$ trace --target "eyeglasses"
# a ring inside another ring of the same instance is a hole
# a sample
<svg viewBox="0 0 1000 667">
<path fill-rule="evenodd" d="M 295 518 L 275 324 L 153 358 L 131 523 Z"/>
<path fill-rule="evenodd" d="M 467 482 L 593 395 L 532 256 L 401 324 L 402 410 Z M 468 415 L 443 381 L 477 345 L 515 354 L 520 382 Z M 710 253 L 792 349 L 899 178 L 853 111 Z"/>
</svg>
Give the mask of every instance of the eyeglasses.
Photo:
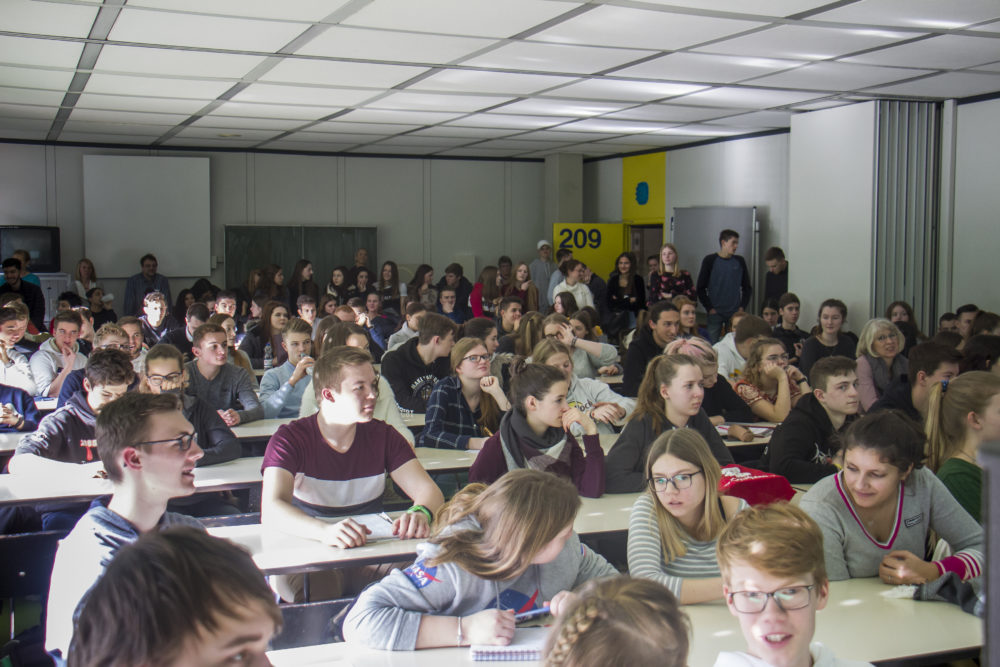
<svg viewBox="0 0 1000 667">
<path fill-rule="evenodd" d="M 153 441 L 147 441 L 135 443 L 134 446 L 165 444 L 171 444 L 176 445 L 177 449 L 182 452 L 188 451 L 197 439 L 196 433 L 185 433 L 175 438 Z"/>
<path fill-rule="evenodd" d="M 173 383 L 177 381 L 182 377 L 182 373 L 176 372 L 164 376 L 158 375 L 151 375 L 147 376 L 147 380 L 150 385 L 156 387 L 160 387 L 164 382 Z"/>
<path fill-rule="evenodd" d="M 790 358 L 788 354 L 781 354 L 779 355 L 770 355 L 765 357 L 765 361 L 774 362 L 782 361 L 787 362 Z"/>
<path fill-rule="evenodd" d="M 880 343 L 884 343 L 890 340 L 894 340 L 895 336 L 891 334 L 883 334 L 876 336 L 875 341 Z"/>
<path fill-rule="evenodd" d="M 728 595 L 730 600 L 737 612 L 754 614 L 764 612 L 769 599 L 773 598 L 780 610 L 785 611 L 797 610 L 805 607 L 810 603 L 811 593 L 815 585 L 785 587 L 774 592 L 752 591 L 746 591 L 732 592 Z"/>
<path fill-rule="evenodd" d="M 462 361 L 471 361 L 474 363 L 478 363 L 482 361 L 490 361 L 490 356 L 486 354 L 481 355 L 470 355 L 462 358 Z"/>
<path fill-rule="evenodd" d="M 101 349 L 106 349 L 126 351 L 132 351 L 132 344 L 125 344 L 109 343 L 100 346 Z"/>
<path fill-rule="evenodd" d="M 698 471 L 691 473 L 682 473 L 669 477 L 651 477 L 646 482 L 657 492 L 662 492 L 667 490 L 668 486 L 672 484 L 677 491 L 691 487 L 695 476 L 704 472 L 702 471 Z"/>
</svg>

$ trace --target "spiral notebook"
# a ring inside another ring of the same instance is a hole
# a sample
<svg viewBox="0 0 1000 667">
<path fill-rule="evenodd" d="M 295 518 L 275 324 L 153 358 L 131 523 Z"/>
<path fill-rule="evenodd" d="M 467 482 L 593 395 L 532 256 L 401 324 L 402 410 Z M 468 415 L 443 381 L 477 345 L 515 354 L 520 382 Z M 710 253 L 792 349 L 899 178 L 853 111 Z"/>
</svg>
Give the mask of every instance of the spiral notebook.
<svg viewBox="0 0 1000 667">
<path fill-rule="evenodd" d="M 542 627 L 533 627 L 529 628 L 517 628 L 511 644 L 506 646 L 474 645 L 470 646 L 470 654 L 473 661 L 536 661 L 541 659 L 544 646 L 548 633 L 548 628 Z"/>
</svg>

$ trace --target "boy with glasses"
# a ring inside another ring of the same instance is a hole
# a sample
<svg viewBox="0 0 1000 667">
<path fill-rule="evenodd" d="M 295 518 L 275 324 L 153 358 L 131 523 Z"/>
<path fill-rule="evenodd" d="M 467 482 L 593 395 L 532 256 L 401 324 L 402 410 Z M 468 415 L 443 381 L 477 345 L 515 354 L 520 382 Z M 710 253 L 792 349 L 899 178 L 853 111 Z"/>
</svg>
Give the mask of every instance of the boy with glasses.
<svg viewBox="0 0 1000 667">
<path fill-rule="evenodd" d="M 59 546 L 53 567 L 47 611 L 46 649 L 51 653 L 65 657 L 71 639 L 80 601 L 100 577 L 120 547 L 137 539 L 141 534 L 179 524 L 202 527 L 196 519 L 166 512 L 168 500 L 194 494 L 194 469 L 203 452 L 196 442 L 194 428 L 182 415 L 180 397 L 168 394 L 131 393 L 107 405 L 98 418 L 96 429 L 99 456 L 114 491 L 106 504 L 94 503 Z"/>
<path fill-rule="evenodd" d="M 811 641 L 815 631 L 815 612 L 827 606 L 829 587 L 825 566 L 822 534 L 817 524 L 799 508 L 785 503 L 753 507 L 739 513 L 730 521 L 717 540 L 716 552 L 723 583 L 723 593 L 730 611 L 738 620 L 748 648 L 747 652 L 720 652 L 714 667 L 863 667 L 870 664 L 837 658 L 829 648 L 818 642 Z"/>
</svg>

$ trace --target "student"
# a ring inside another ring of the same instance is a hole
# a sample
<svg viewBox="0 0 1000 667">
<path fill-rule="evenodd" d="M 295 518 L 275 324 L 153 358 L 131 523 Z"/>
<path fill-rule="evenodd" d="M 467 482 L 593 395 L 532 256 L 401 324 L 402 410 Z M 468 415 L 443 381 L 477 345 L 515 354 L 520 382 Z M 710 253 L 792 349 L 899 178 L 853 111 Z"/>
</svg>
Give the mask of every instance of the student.
<svg viewBox="0 0 1000 667">
<path fill-rule="evenodd" d="M 129 278 L 126 284 L 123 308 L 124 315 L 139 316 L 143 307 L 146 295 L 152 292 L 158 292 L 164 297 L 164 303 L 163 311 L 166 315 L 166 303 L 170 302 L 171 295 L 168 281 L 166 277 L 157 273 L 158 263 L 154 255 L 148 253 L 140 259 L 141 271 Z"/>
<path fill-rule="evenodd" d="M 36 384 L 32 374 L 28 359 L 20 352 L 15 347 L 23 338 L 27 329 L 28 321 L 26 312 L 20 312 L 18 308 L 2 307 L 0 311 L 0 363 L 0 384 L 18 388 L 33 396 L 36 391 Z"/>
<path fill-rule="evenodd" d="M 463 338 L 456 343 L 450 353 L 452 375 L 439 380 L 435 385 L 428 402 L 424 429 L 418 434 L 418 446 L 467 450 L 479 450 L 499 427 L 502 415 L 510 409 L 510 403 L 502 389 L 500 380 L 490 374 L 490 358 L 484 342 L 475 338 Z"/>
<path fill-rule="evenodd" d="M 552 245 L 549 241 L 542 239 L 536 244 L 537 258 L 532 261 L 529 267 L 530 279 L 536 288 L 538 301 L 537 308 L 529 308 L 529 310 L 537 310 L 543 313 L 549 306 L 550 302 L 547 288 L 552 275 L 558 269 L 552 259 Z"/>
<path fill-rule="evenodd" d="M 234 318 L 234 321 L 238 316 L 238 296 L 236 292 L 231 290 L 220 290 L 216 295 L 214 313 L 228 315 Z"/>
<path fill-rule="evenodd" d="M 624 315 L 626 321 L 620 322 L 620 330 L 634 329 L 638 312 L 645 307 L 646 288 L 643 279 L 637 274 L 636 259 L 634 254 L 630 252 L 622 252 L 616 260 L 616 270 L 609 275 L 606 305 L 613 317 Z"/>
<path fill-rule="evenodd" d="M 814 521 L 800 509 L 786 502 L 751 508 L 741 513 L 726 526 L 717 542 L 718 563 L 723 577 L 724 596 L 730 611 L 738 620 L 749 652 L 720 652 L 714 667 L 872 667 L 868 664 L 836 658 L 831 650 L 819 642 L 811 642 L 815 630 L 816 612 L 827 606 L 829 587 L 824 558 L 823 535 Z"/>
<path fill-rule="evenodd" d="M 182 289 L 178 295 L 176 302 L 170 309 L 170 313 L 177 319 L 181 317 L 181 314 L 186 313 L 188 308 L 196 302 L 194 294 L 191 289 Z"/>
<path fill-rule="evenodd" d="M 979 335 L 1000 335 L 1000 315 L 991 312 L 981 311 L 975 317 L 972 327 L 972 333 L 970 338 Z"/>
<path fill-rule="evenodd" d="M 22 265 L 20 260 L 13 256 L 2 261 L 3 272 L 6 282 L 0 286 L 0 295 L 11 293 L 18 294 L 29 310 L 31 320 L 39 332 L 44 330 L 45 308 L 45 300 L 43 292 L 39 286 L 21 279 L 20 274 Z"/>
<path fill-rule="evenodd" d="M 128 665 L 269 664 L 264 652 L 282 624 L 282 615 L 266 582 L 247 551 L 225 540 L 211 537 L 192 527 L 178 527 L 146 535 L 121 548 L 89 595 L 77 621 L 68 663 L 71 667 L 95 665 Z"/>
<path fill-rule="evenodd" d="M 143 338 L 141 321 L 137 317 L 131 316 L 120 317 L 117 323 L 120 328 L 125 332 L 128 337 L 129 352 L 133 365 L 134 370 L 138 374 L 143 372 L 144 364 L 143 360 L 146 353 L 146 349 Z"/>
<path fill-rule="evenodd" d="M 696 307 L 696 303 L 685 296 L 680 295 L 673 298 L 672 303 L 676 306 L 680 315 L 678 330 L 678 336 L 682 338 L 700 337 L 707 341 L 709 340 L 709 333 L 704 327 L 700 327 L 697 322 Z"/>
<path fill-rule="evenodd" d="M 446 287 L 450 287 L 455 290 L 456 298 L 456 308 L 463 318 L 463 321 L 469 319 L 473 316 L 470 307 L 470 297 L 473 287 L 472 283 L 464 276 L 464 269 L 459 263 L 450 263 L 445 269 L 443 278 L 438 282 L 437 287 L 439 291 Z"/>
<path fill-rule="evenodd" d="M 472 318 L 463 324 L 461 328 L 461 337 L 469 337 L 478 338 L 484 341 L 488 353 L 492 358 L 498 350 L 499 343 L 497 326 L 495 320 L 487 318 Z"/>
<path fill-rule="evenodd" d="M 800 505 L 819 525 L 823 533 L 826 570 L 831 580 L 878 576 L 886 583 L 894 585 L 931 582 L 947 572 L 954 572 L 963 580 L 982 575 L 984 539 L 982 527 L 962 508 L 939 479 L 924 466 L 925 436 L 911 420 L 896 412 L 881 412 L 863 417 L 849 427 L 844 438 L 844 470 L 819 481 L 801 498 Z M 952 547 L 953 555 L 931 563 L 923 559 L 931 529 Z"/>
<path fill-rule="evenodd" d="M 629 573 L 634 576 L 653 580 L 667 587 L 683 605 L 721 599 L 722 585 L 715 553 L 715 540 L 728 521 L 749 505 L 737 497 L 721 497 L 718 491 L 721 470 L 704 439 L 693 429 L 674 429 L 661 434 L 651 445 L 645 466 L 645 490 L 633 504 L 630 517 L 627 548 Z"/>
<path fill-rule="evenodd" d="M 718 356 L 719 368 L 719 373 L 735 386 L 741 376 L 746 365 L 746 360 L 758 339 L 770 336 L 772 329 L 762 318 L 751 315 L 747 315 L 739 319 L 735 327 L 732 338 L 725 336 L 713 346 Z"/>
<path fill-rule="evenodd" d="M 312 297 L 314 305 L 319 296 L 319 287 L 313 280 L 314 271 L 312 263 L 306 259 L 300 259 L 296 263 L 293 269 L 291 278 L 288 282 L 288 305 L 291 310 L 297 310 L 298 303 L 298 299 L 303 296 Z"/>
<path fill-rule="evenodd" d="M 75 306 L 70 309 L 79 314 L 82 322 L 79 336 L 77 340 L 79 347 L 79 352 L 87 357 L 93 350 L 93 345 L 95 330 L 93 325 L 94 321 L 89 308 L 79 306 Z"/>
<path fill-rule="evenodd" d="M 514 333 L 522 316 L 522 312 L 524 305 L 522 300 L 516 296 L 506 296 L 501 299 L 498 308 L 499 314 L 498 319 L 498 335 L 501 336 Z"/>
<path fill-rule="evenodd" d="M 37 352 L 31 356 L 29 364 L 38 394 L 44 396 L 57 397 L 64 381 L 73 370 L 81 369 L 86 365 L 87 357 L 80 353 L 77 341 L 82 323 L 82 319 L 76 311 L 62 311 L 53 316 L 54 336 L 41 345 Z"/>
<path fill-rule="evenodd" d="M 386 351 L 391 351 L 397 348 L 410 339 L 418 336 L 420 320 L 427 311 L 425 307 L 418 302 L 410 302 L 405 306 L 404 321 L 400 329 L 390 335 L 388 339 Z M 454 295 L 453 289 L 451 294 Z"/>
<path fill-rule="evenodd" d="M 444 501 L 441 493 L 416 459 L 411 447 L 393 428 L 372 418 L 375 407 L 377 380 L 368 352 L 346 346 L 327 349 L 314 366 L 314 388 L 319 405 L 318 414 L 279 427 L 268 443 L 262 465 L 263 481 L 261 523 L 265 527 L 347 549 L 366 544 L 366 528 L 348 517 L 334 524 L 317 517 L 340 517 L 379 511 L 387 474 L 415 504 L 393 523 L 394 533 L 403 539 L 428 537 L 431 521 Z M 377 573 L 370 568 L 366 572 L 337 570 L 313 579 L 313 590 L 327 598 L 357 594 Z M 278 582 L 278 592 L 287 601 L 302 601 L 301 576 L 288 576 Z"/>
<path fill-rule="evenodd" d="M 417 269 L 412 280 L 408 283 L 407 290 L 408 295 L 418 300 L 428 308 L 433 308 L 437 301 L 438 295 L 433 282 L 434 272 L 432 266 L 425 264 L 421 264 Z"/>
<path fill-rule="evenodd" d="M 473 317 L 486 317 L 495 318 L 497 306 L 501 298 L 499 281 L 500 277 L 496 266 L 486 266 L 481 272 L 476 282 L 473 286 L 470 296 L 470 304 Z"/>
<path fill-rule="evenodd" d="M 698 297 L 708 314 L 708 328 L 711 339 L 717 340 L 720 338 L 723 326 L 730 316 L 737 312 L 745 310 L 753 292 L 748 269 L 743 257 L 735 254 L 739 245 L 739 233 L 726 228 L 720 233 L 719 240 L 720 248 L 718 252 L 708 255 L 704 258 L 698 275 L 697 288 Z"/>
<path fill-rule="evenodd" d="M 365 299 L 365 308 L 363 321 L 358 322 L 367 329 L 373 342 L 377 347 L 377 352 L 373 349 L 373 355 L 376 361 L 381 360 L 381 354 L 386 351 L 388 338 L 397 325 L 396 321 L 382 312 L 381 307 L 382 302 L 377 293 L 368 293 Z"/>
<path fill-rule="evenodd" d="M 574 335 L 579 339 L 607 344 L 607 338 L 603 333 L 601 329 L 595 322 L 600 318 L 595 308 L 587 307 L 573 314 L 569 319 Z M 613 374 L 620 374 L 620 369 L 619 371 Z"/>
<path fill-rule="evenodd" d="M 810 391 L 808 381 L 796 367 L 789 365 L 787 352 L 781 342 L 773 338 L 758 338 L 754 344 L 748 357 L 743 374 L 733 389 L 747 404 L 756 417 L 764 421 L 783 422 L 802 396 Z"/>
<path fill-rule="evenodd" d="M 136 540 L 142 534 L 176 525 L 201 526 L 196 519 L 166 512 L 169 499 L 192 495 L 195 491 L 193 469 L 202 452 L 180 410 L 180 400 L 177 396 L 131 393 L 107 405 L 100 415 L 96 428 L 99 458 L 113 487 L 110 499 L 94 503 L 59 546 L 53 567 L 46 618 L 46 650 L 65 656 L 79 612 L 79 603 L 103 573 L 122 545 Z M 105 625 L 101 631 L 118 644 L 121 639 Z"/>
<path fill-rule="evenodd" d="M 247 354 L 254 369 L 263 369 L 267 345 L 271 345 L 272 359 L 272 366 L 279 366 L 287 360 L 287 354 L 281 346 L 281 335 L 289 320 L 289 312 L 287 306 L 282 302 L 275 300 L 271 300 L 266 302 L 261 311 L 260 322 L 258 326 L 248 330 L 238 348 Z"/>
<path fill-rule="evenodd" d="M 83 390 L 75 394 L 67 404 L 46 416 L 39 422 L 37 430 L 22 437 L 9 464 L 10 473 L 36 479 L 66 475 L 78 479 L 90 479 L 102 466 L 96 451 L 95 421 L 104 406 L 125 394 L 134 377 L 134 371 L 126 354 L 119 350 L 97 350 L 87 363 Z M 44 530 L 69 529 L 86 510 L 86 504 L 58 502 L 38 506 Z"/>
<path fill-rule="evenodd" d="M 455 324 L 445 317 L 434 313 L 426 313 L 421 320 L 419 336 L 408 341 L 394 351 L 385 354 L 382 361 L 381 373 L 389 383 L 401 410 L 418 413 L 424 413 L 433 388 L 437 381 L 450 375 L 449 355 L 455 342 Z"/>
<path fill-rule="evenodd" d="M 258 297 L 263 297 L 268 300 L 275 300 L 287 306 L 288 300 L 288 291 L 285 285 L 285 279 L 283 270 L 278 264 L 268 264 L 262 269 L 261 278 L 258 288 L 253 295 L 255 299 Z"/>
<path fill-rule="evenodd" d="M 360 247 L 355 250 L 353 261 L 353 266 L 345 273 L 345 277 L 349 285 L 357 285 L 357 274 L 362 270 L 369 271 L 368 263 L 369 259 L 369 253 L 366 248 Z"/>
<path fill-rule="evenodd" d="M 772 329 L 779 324 L 779 304 L 777 299 L 769 298 L 764 301 L 761 307 L 761 316 L 768 324 Z"/>
<path fill-rule="evenodd" d="M 510 394 L 512 408 L 503 416 L 498 431 L 487 440 L 469 471 L 469 482 L 493 483 L 508 471 L 523 468 L 542 470 L 572 481 L 581 495 L 595 498 L 603 495 L 605 484 L 604 452 L 601 447 L 595 421 L 578 409 L 569 407 L 566 400 L 569 385 L 562 372 L 540 363 L 513 366 Z M 575 422 L 583 429 L 583 448 L 569 430 Z"/>
<path fill-rule="evenodd" d="M 885 319 L 877 318 L 868 321 L 862 329 L 856 349 L 859 394 L 862 411 L 868 411 L 884 393 L 892 382 L 906 376 L 908 372 L 908 360 L 902 353 L 905 343 L 904 338 L 898 327 Z"/>
<path fill-rule="evenodd" d="M 661 354 L 666 346 L 676 338 L 680 319 L 679 310 L 669 300 L 656 302 L 647 312 L 647 318 L 640 317 L 637 323 L 636 333 L 626 352 L 623 368 L 622 395 L 630 397 L 637 397 L 641 381 L 645 376 L 649 362 Z"/>
<path fill-rule="evenodd" d="M 649 295 L 648 302 L 650 306 L 664 300 L 672 301 L 676 296 L 684 296 L 693 301 L 698 297 L 689 271 L 680 269 L 678 252 L 675 245 L 671 243 L 665 243 L 661 248 L 658 256 L 653 256 L 654 268 L 650 275 L 649 282 Z"/>
<path fill-rule="evenodd" d="M 989 371 L 995 374 L 1000 374 L 1000 339 L 1000 335 L 986 335 L 982 334 L 971 337 L 962 350 L 961 372 L 976 370 Z M 912 371 L 913 363 L 911 359 L 910 366 Z"/>
<path fill-rule="evenodd" d="M 1000 440 L 1000 376 L 982 371 L 969 371 L 948 382 L 946 392 L 942 383 L 936 384 L 930 392 L 926 431 L 928 436 L 928 465 L 963 508 L 978 522 L 983 523 L 982 501 L 983 473 L 977 457 L 979 448 L 984 442 Z"/>
<path fill-rule="evenodd" d="M 857 338 L 842 332 L 847 316 L 847 307 L 843 302 L 837 299 L 826 299 L 820 306 L 818 314 L 818 325 L 812 329 L 812 334 L 803 344 L 800 356 L 799 367 L 803 374 L 808 375 L 813 364 L 820 358 L 831 356 L 839 356 L 856 357 Z"/>
<path fill-rule="evenodd" d="M 468 319 L 467 308 L 460 308 L 458 304 L 457 289 L 446 285 L 446 286 L 439 288 L 439 295 L 438 302 L 436 306 L 436 312 L 446 316 L 458 325 L 462 324 Z"/>
<path fill-rule="evenodd" d="M 578 306 L 594 306 L 595 302 L 593 294 L 584 280 L 584 276 L 586 268 L 583 262 L 574 259 L 570 259 L 562 265 L 566 272 L 564 280 L 557 285 L 553 292 L 554 296 L 562 292 L 568 292 L 572 294 Z"/>
<path fill-rule="evenodd" d="M 186 393 L 196 397 L 213 407 L 229 427 L 247 423 L 263 418 L 264 412 L 255 390 L 256 382 L 246 370 L 227 363 L 228 351 L 226 332 L 219 325 L 205 324 L 195 330 L 192 349 L 195 359 L 185 365 L 189 382 Z"/>
<path fill-rule="evenodd" d="M 859 402 L 855 361 L 846 357 L 836 356 L 821 359 L 813 366 L 811 378 L 813 383 L 812 391 L 804 394 L 789 414 L 786 420 L 775 429 L 760 461 L 761 468 L 783 476 L 793 483 L 813 483 L 839 470 L 833 459 L 839 447 L 839 439 L 858 414 Z"/>
<path fill-rule="evenodd" d="M 912 326 L 915 333 L 915 338 L 914 345 L 918 341 L 922 341 L 928 338 L 919 330 L 912 306 L 907 301 L 893 301 L 886 309 L 885 318 L 898 326 L 902 323 L 906 323 Z M 907 349 L 911 346 L 907 344 Z"/>
<path fill-rule="evenodd" d="M 955 313 L 947 312 L 940 316 L 938 333 L 945 332 L 945 331 L 950 332 L 958 333 L 958 317 Z"/>
<path fill-rule="evenodd" d="M 227 339 L 227 363 L 229 363 L 242 368 L 252 375 L 254 374 L 254 370 L 246 353 L 236 347 L 237 333 L 237 327 L 236 320 L 228 314 L 223 312 L 217 312 L 208 318 L 208 323 L 220 326 L 225 331 Z"/>
<path fill-rule="evenodd" d="M 148 348 L 156 344 L 169 331 L 178 327 L 176 320 L 167 311 L 167 300 L 162 292 L 151 292 L 143 298 L 143 314 L 138 317 L 142 327 L 144 342 Z"/>
<path fill-rule="evenodd" d="M 764 260 L 767 270 L 765 277 L 765 286 L 763 296 L 765 303 L 770 300 L 779 300 L 782 295 L 788 292 L 788 264 L 783 251 L 780 247 L 774 246 L 765 251 Z"/>
<path fill-rule="evenodd" d="M 796 326 L 800 313 L 800 302 L 798 296 L 791 292 L 781 295 L 778 301 L 778 313 L 780 320 L 777 326 L 772 327 L 772 336 L 782 342 L 789 356 L 789 363 L 797 365 L 801 352 L 803 341 L 809 337 L 808 333 Z"/>
<path fill-rule="evenodd" d="M 617 350 L 611 345 L 588 340 L 577 337 L 569 320 L 561 315 L 553 314 L 545 318 L 543 322 L 543 332 L 546 338 L 553 338 L 568 346 L 573 351 L 572 356 L 575 372 L 579 377 L 594 378 L 603 374 L 617 374 L 617 369 L 613 367 L 618 357 Z"/>
<path fill-rule="evenodd" d="M 689 427 L 699 432 L 708 443 L 714 457 L 724 466 L 733 463 L 732 456 L 701 406 L 704 390 L 701 385 L 702 371 L 696 359 L 684 355 L 659 356 L 651 360 L 639 389 L 636 407 L 629 420 L 607 457 L 607 492 L 612 493 L 635 493 L 645 488 L 644 468 L 649 448 L 656 436 L 666 430 Z"/>
<path fill-rule="evenodd" d="M 348 297 L 347 293 L 349 284 L 346 281 L 346 275 L 347 271 L 346 267 L 338 266 L 332 270 L 330 281 L 326 287 L 326 295 L 332 297 L 337 305 L 344 305 Z"/>
<path fill-rule="evenodd" d="M 569 385 L 567 396 L 567 402 L 571 408 L 575 408 L 588 415 L 596 422 L 599 434 L 612 434 L 617 432 L 613 426 L 628 417 L 635 407 L 635 401 L 615 393 L 607 383 L 589 378 L 581 378 L 576 375 L 570 347 L 552 338 L 545 338 L 537 344 L 531 354 L 532 362 L 552 366 L 562 372 Z M 573 423 L 570 428 L 573 435 L 578 437 L 583 435 L 583 431 L 579 424 Z"/>
<path fill-rule="evenodd" d="M 416 562 L 404 570 L 398 570 L 363 592 L 345 619 L 344 634 L 347 641 L 382 649 L 403 650 L 474 644 L 507 645 L 514 635 L 514 613 L 535 609 L 547 602 L 557 619 L 572 596 L 568 591 L 588 580 L 616 574 L 615 568 L 580 542 L 572 527 L 581 502 L 571 483 L 536 470 L 513 470 L 491 485 L 471 484 L 457 494 L 441 514 L 430 542 L 418 545 Z"/>
<path fill-rule="evenodd" d="M 7 433 L 23 432 L 28 433 L 35 431 L 41 418 L 32 396 L 22 389 L 0 383 L 0 432 Z"/>
<path fill-rule="evenodd" d="M 266 371 L 261 379 L 259 397 L 264 409 L 264 417 L 269 419 L 280 418 L 293 418 L 298 416 L 302 396 L 308 382 L 308 373 L 314 364 L 314 358 L 310 356 L 311 346 L 311 326 L 302 319 L 292 318 L 282 333 L 282 347 L 287 355 L 286 361 L 281 365 Z"/>
<path fill-rule="evenodd" d="M 566 317 L 571 317 L 579 310 L 579 306 L 573 294 L 569 292 L 561 292 L 554 295 L 553 300 L 552 313 L 560 314 Z"/>
<path fill-rule="evenodd" d="M 104 293 L 100 287 L 95 287 L 87 291 L 85 296 L 90 313 L 93 320 L 95 328 L 100 328 L 103 324 L 116 322 L 118 317 L 114 310 L 105 306 Z"/>
<path fill-rule="evenodd" d="M 496 351 L 502 354 L 515 354 L 525 357 L 530 357 L 535 345 L 544 338 L 544 323 L 546 318 L 539 312 L 528 312 L 519 320 L 516 332 L 502 336 Z"/>
<path fill-rule="evenodd" d="M 184 326 L 169 331 L 160 338 L 160 343 L 170 344 L 180 350 L 186 361 L 192 360 L 192 341 L 194 331 L 209 320 L 209 312 L 207 307 L 204 303 L 196 302 L 186 309 L 184 321 Z"/>
<path fill-rule="evenodd" d="M 106 324 L 95 334 L 94 349 L 114 349 L 129 353 L 130 349 L 127 333 L 115 324 Z M 57 407 L 61 407 L 67 403 L 73 395 L 82 389 L 86 374 L 86 368 L 71 371 L 61 386 L 57 402 Z M 139 384 L 136 378 L 129 387 L 129 390 L 134 389 Z"/>
<path fill-rule="evenodd" d="M 295 308 L 298 317 L 306 322 L 313 328 L 316 321 L 317 313 L 317 304 L 315 298 L 307 294 L 303 294 L 298 297 L 296 301 Z"/>
<path fill-rule="evenodd" d="M 663 586 L 652 581 L 620 575 L 587 582 L 579 589 L 556 622 L 547 639 L 543 661 L 544 667 L 594 667 L 608 665 L 657 665 L 661 667 L 685 667 L 689 646 L 690 622 L 686 614 L 680 610 L 676 597 Z"/>
<path fill-rule="evenodd" d="M 525 262 L 521 262 L 512 270 L 510 280 L 501 287 L 501 297 L 515 297 L 521 300 L 523 311 L 539 311 L 539 299 L 538 290 L 531 280 L 529 265 Z"/>
<path fill-rule="evenodd" d="M 966 304 L 956 309 L 957 323 L 957 332 L 966 340 L 972 336 L 972 327 L 976 316 L 981 310 L 974 304 Z"/>
<path fill-rule="evenodd" d="M 556 268 L 551 275 L 546 289 L 547 299 L 550 304 L 554 304 L 554 293 L 555 287 L 565 279 L 566 273 L 565 263 L 573 258 L 571 249 L 567 248 L 560 248 L 556 251 L 555 260 Z"/>
<path fill-rule="evenodd" d="M 705 392 L 702 405 L 712 424 L 717 426 L 727 422 L 752 422 L 756 419 L 749 407 L 733 389 L 729 382 L 718 373 L 718 363 L 714 349 L 705 339 L 696 337 L 685 339 L 678 339 L 667 345 L 664 351 L 665 355 L 683 354 L 694 358 L 698 363 L 702 372 L 702 386 Z M 739 439 L 752 440 L 754 435 L 738 424 L 731 424 L 729 428 L 729 436 Z"/>
</svg>

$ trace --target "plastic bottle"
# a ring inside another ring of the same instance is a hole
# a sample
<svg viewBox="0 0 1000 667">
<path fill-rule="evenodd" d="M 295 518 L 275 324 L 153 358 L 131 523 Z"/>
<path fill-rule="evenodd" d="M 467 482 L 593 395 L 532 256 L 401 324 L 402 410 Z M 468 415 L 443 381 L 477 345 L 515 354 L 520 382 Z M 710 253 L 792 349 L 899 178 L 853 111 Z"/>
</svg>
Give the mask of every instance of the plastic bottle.
<svg viewBox="0 0 1000 667">
<path fill-rule="evenodd" d="M 265 370 L 272 369 L 273 365 L 273 359 L 272 346 L 270 342 L 265 344 L 264 349 L 263 366 Z"/>
</svg>

